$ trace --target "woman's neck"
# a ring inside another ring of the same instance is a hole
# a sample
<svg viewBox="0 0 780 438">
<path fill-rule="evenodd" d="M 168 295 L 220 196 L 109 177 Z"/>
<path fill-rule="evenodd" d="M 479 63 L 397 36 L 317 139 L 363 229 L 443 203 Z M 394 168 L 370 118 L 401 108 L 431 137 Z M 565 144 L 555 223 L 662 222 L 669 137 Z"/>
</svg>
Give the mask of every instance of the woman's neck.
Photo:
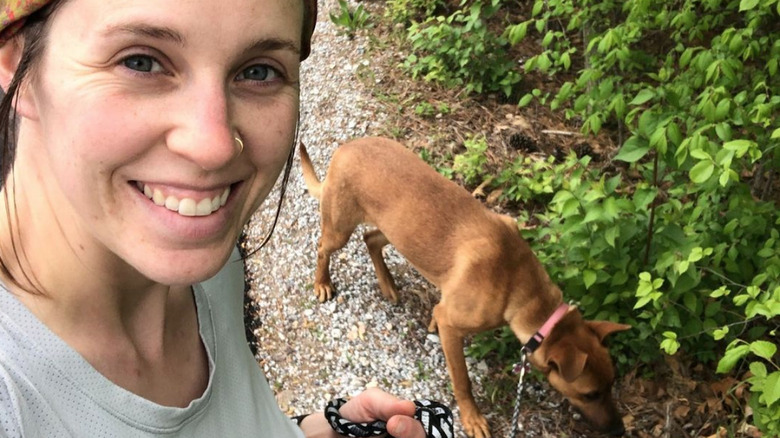
<svg viewBox="0 0 780 438">
<path fill-rule="evenodd" d="M 2 280 L 26 307 L 53 332 L 80 354 L 99 372 L 118 385 L 141 396 L 164 405 L 184 406 L 202 394 L 208 380 L 208 361 L 199 336 L 196 308 L 190 285 L 173 287 L 156 283 L 144 277 L 105 248 L 88 239 L 89 233 L 62 233 L 64 229 L 75 230 L 78 224 L 61 222 L 71 220 L 65 215 L 56 215 L 38 195 L 25 190 L 25 196 L 15 197 L 14 182 L 10 179 L 0 194 L 0 258 L 5 268 Z M 34 208 L 27 202 L 32 199 L 38 201 Z"/>
</svg>

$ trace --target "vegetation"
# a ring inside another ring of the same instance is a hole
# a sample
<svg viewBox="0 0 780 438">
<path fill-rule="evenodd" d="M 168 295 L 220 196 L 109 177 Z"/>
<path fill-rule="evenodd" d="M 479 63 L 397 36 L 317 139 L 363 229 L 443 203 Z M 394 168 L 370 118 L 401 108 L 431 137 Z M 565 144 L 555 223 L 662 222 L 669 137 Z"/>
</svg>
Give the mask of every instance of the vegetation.
<svg viewBox="0 0 780 438">
<path fill-rule="evenodd" d="M 546 160 L 522 156 L 494 171 L 486 166 L 486 138 L 467 139 L 464 152 L 454 157 L 453 174 L 467 184 L 499 190 L 506 203 L 541 206 L 521 211 L 519 221 L 536 225 L 524 232 L 552 277 L 589 318 L 614 320 L 631 324 L 634 330 L 616 335 L 612 344 L 619 366 L 625 368 L 654 363 L 665 354 L 681 356 L 734 376 L 749 388 L 753 423 L 768 436 L 780 435 L 780 337 L 780 217 L 777 206 L 780 168 L 780 26 L 780 0 L 536 0 L 528 11 L 507 0 L 465 0 L 459 4 L 427 0 L 387 0 L 387 17 L 407 26 L 405 34 L 411 55 L 401 65 L 411 76 L 475 94 L 498 93 L 522 106 L 544 105 L 579 123 L 584 135 L 611 135 L 619 146 L 605 165 L 593 165 L 591 157 L 571 155 Z M 517 349 L 505 347 L 513 337 L 489 335 L 478 338 L 472 348 L 474 355 L 497 350 L 511 359 Z M 515 50 L 524 43 L 538 46 L 537 54 L 523 61 L 514 57 Z"/>
<path fill-rule="evenodd" d="M 353 9 L 349 5 L 346 0 L 339 0 L 339 9 L 336 13 L 330 11 L 329 16 L 331 21 L 338 26 L 340 32 L 352 38 L 357 30 L 363 29 L 371 26 L 370 16 L 362 4 Z"/>
</svg>

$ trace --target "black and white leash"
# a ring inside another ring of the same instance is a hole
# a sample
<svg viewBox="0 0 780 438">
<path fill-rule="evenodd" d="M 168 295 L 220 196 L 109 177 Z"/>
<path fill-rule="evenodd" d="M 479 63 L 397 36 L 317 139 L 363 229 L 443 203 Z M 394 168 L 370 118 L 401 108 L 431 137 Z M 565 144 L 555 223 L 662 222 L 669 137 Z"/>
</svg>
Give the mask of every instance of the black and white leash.
<svg viewBox="0 0 780 438">
<path fill-rule="evenodd" d="M 512 419 L 512 426 L 510 436 L 510 438 L 516 438 L 519 430 L 519 423 L 520 405 L 521 397 L 524 385 L 524 378 L 526 373 L 529 369 L 527 358 L 527 351 L 524 346 L 521 351 L 521 361 L 513 366 L 513 371 L 517 374 L 519 374 L 518 386 L 517 387 L 515 404 Z"/>
<path fill-rule="evenodd" d="M 427 437 L 432 438 L 454 438 L 453 418 L 451 410 L 446 406 L 438 402 L 426 400 L 414 400 L 416 408 L 414 417 L 422 423 Z M 338 411 L 346 402 L 342 397 L 328 403 L 325 410 L 325 416 L 333 429 L 338 433 L 348 437 L 361 438 L 381 435 L 387 433 L 386 422 L 379 420 L 368 423 L 355 422 L 344 419 Z"/>
</svg>

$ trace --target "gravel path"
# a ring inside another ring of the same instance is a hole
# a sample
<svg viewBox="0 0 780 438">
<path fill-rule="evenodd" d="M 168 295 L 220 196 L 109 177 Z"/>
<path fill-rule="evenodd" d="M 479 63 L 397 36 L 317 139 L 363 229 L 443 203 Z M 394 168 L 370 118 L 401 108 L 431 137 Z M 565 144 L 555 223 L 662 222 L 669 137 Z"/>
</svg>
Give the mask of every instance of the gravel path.
<svg viewBox="0 0 780 438">
<path fill-rule="evenodd" d="M 388 264 L 401 291 L 399 304 L 393 305 L 383 300 L 359 228 L 346 247 L 333 256 L 331 270 L 338 297 L 322 305 L 314 297 L 312 286 L 319 226 L 318 203 L 305 192 L 297 156 L 283 209 L 274 236 L 267 246 L 250 257 L 247 263 L 252 297 L 261 326 L 254 330 L 259 346 L 258 359 L 283 409 L 292 415 L 322 410 L 326 402 L 335 397 L 353 395 L 370 386 L 378 386 L 403 398 L 431 398 L 455 407 L 438 337 L 427 332 L 431 308 L 438 300 L 438 292 L 420 276 L 390 247 L 387 252 Z M 359 64 L 369 66 L 370 61 L 364 54 L 367 42 L 359 37 L 353 40 L 337 35 L 337 30 L 327 17 L 338 4 L 335 0 L 320 0 L 320 9 L 312 57 L 302 64 L 302 120 L 301 137 L 322 177 L 337 144 L 378 131 L 385 117 L 356 75 Z M 257 247 L 270 226 L 278 197 L 275 191 L 247 229 L 248 249 Z M 471 363 L 472 380 L 478 393 L 486 364 Z M 505 428 L 508 419 L 492 417 L 483 400 L 482 405 L 496 433 Z M 455 408 L 456 436 L 464 435 Z"/>
</svg>

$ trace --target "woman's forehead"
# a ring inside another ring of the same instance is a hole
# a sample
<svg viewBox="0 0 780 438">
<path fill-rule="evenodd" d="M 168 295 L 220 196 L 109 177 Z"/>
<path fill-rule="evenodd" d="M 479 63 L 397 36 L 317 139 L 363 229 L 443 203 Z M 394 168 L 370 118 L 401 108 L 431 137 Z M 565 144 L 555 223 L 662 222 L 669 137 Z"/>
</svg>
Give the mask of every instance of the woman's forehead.
<svg viewBox="0 0 780 438">
<path fill-rule="evenodd" d="M 58 12 L 52 26 L 53 35 L 62 35 L 64 39 L 72 40 L 71 44 L 87 45 L 103 40 L 134 35 L 169 40 L 182 46 L 203 45 L 221 45 L 225 50 L 238 49 L 243 45 L 254 44 L 257 40 L 271 39 L 286 41 L 298 52 L 301 45 L 301 36 L 303 9 L 302 2 L 294 0 L 221 0 L 217 2 L 210 0 L 69 0 Z"/>
<path fill-rule="evenodd" d="M 289 28 L 291 24 L 300 23 L 303 16 L 303 0 L 222 0 L 218 1 L 208 0 L 66 0 L 63 9 L 74 9 L 89 14 L 93 19 L 90 23 L 97 25 L 112 21 L 124 21 L 147 20 L 153 22 L 166 22 L 185 25 L 194 23 L 205 32 L 209 29 L 215 30 L 228 29 L 233 26 L 246 30 L 262 26 L 268 28 Z M 276 22 L 280 26 L 273 26 Z"/>
</svg>

